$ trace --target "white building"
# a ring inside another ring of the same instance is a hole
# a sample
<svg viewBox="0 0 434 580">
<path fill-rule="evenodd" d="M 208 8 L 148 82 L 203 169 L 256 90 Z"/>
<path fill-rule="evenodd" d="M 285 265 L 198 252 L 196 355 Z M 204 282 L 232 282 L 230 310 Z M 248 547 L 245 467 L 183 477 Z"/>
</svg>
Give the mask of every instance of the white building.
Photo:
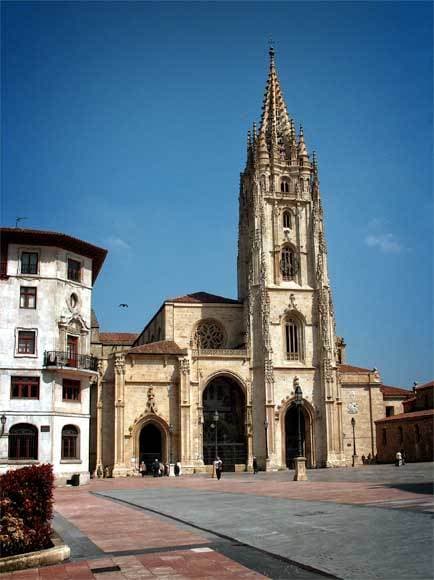
<svg viewBox="0 0 434 580">
<path fill-rule="evenodd" d="M 48 462 L 53 464 L 56 477 L 60 482 L 70 479 L 72 474 L 80 473 L 80 484 L 89 480 L 89 415 L 90 385 L 97 376 L 97 359 L 90 355 L 91 301 L 92 288 L 106 256 L 106 250 L 61 233 L 15 228 L 1 228 L 0 309 L 0 413 L 2 417 L 0 444 L 0 472 L 23 465 Z"/>
</svg>

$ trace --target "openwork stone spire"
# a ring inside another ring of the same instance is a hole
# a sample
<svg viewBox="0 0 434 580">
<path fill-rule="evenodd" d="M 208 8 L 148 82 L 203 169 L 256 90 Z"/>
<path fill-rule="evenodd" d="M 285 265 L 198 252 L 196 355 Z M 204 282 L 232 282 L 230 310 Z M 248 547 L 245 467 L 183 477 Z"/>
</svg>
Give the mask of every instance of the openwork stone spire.
<svg viewBox="0 0 434 580">
<path fill-rule="evenodd" d="M 289 117 L 277 73 L 275 62 L 275 52 L 273 47 L 270 47 L 269 53 L 270 59 L 269 72 L 263 104 L 263 109 L 259 133 L 264 136 L 268 150 L 271 155 L 273 151 L 279 151 L 282 146 L 289 147 L 291 138 L 291 120 Z"/>
</svg>

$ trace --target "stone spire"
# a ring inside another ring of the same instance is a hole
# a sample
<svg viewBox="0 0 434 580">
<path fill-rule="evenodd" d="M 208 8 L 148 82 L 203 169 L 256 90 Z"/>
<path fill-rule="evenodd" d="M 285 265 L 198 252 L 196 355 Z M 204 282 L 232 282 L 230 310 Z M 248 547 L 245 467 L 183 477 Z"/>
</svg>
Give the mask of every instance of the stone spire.
<svg viewBox="0 0 434 580">
<path fill-rule="evenodd" d="M 291 135 L 291 122 L 286 107 L 276 69 L 275 62 L 275 52 L 273 47 L 270 47 L 269 53 L 270 59 L 269 72 L 263 104 L 263 109 L 259 134 L 264 136 L 267 148 L 271 155 L 274 151 L 279 151 L 282 144 L 288 147 Z"/>
</svg>

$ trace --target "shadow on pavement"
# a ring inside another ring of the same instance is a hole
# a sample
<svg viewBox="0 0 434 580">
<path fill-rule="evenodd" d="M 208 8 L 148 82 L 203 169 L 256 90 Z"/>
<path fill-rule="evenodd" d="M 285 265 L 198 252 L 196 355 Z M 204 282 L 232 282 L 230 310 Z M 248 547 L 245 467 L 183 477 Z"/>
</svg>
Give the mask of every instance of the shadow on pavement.
<svg viewBox="0 0 434 580">
<path fill-rule="evenodd" d="M 433 495 L 434 491 L 434 482 L 423 482 L 421 483 L 396 483 L 384 484 L 385 487 L 394 488 L 413 493 L 422 494 Z"/>
</svg>

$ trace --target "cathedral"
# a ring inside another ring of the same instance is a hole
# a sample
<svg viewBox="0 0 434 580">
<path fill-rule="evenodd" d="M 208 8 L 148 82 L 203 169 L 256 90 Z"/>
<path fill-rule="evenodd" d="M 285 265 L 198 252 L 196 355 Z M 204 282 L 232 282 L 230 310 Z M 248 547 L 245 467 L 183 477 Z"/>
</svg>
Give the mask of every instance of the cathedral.
<svg viewBox="0 0 434 580">
<path fill-rule="evenodd" d="M 294 120 L 288 114 L 276 68 L 274 50 L 270 49 L 269 69 L 260 124 L 248 132 L 246 164 L 239 183 L 238 292 L 237 300 L 202 292 L 166 299 L 140 334 L 101 332 L 95 314 L 91 323 L 91 353 L 98 358 L 98 379 L 91 395 L 91 442 L 90 471 L 115 476 L 134 475 L 141 462 L 181 462 L 184 473 L 206 472 L 217 454 L 227 470 L 251 470 L 253 455 L 263 470 L 285 469 L 298 454 L 296 390 L 302 394 L 300 421 L 302 451 L 308 468 L 352 465 L 361 457 L 376 454 L 375 421 L 386 415 L 386 405 L 400 413 L 405 396 L 400 389 L 383 386 L 378 371 L 345 364 L 345 341 L 336 335 L 333 299 L 328 275 L 327 252 L 317 161 L 307 150 L 302 127 L 297 132 Z"/>
</svg>

